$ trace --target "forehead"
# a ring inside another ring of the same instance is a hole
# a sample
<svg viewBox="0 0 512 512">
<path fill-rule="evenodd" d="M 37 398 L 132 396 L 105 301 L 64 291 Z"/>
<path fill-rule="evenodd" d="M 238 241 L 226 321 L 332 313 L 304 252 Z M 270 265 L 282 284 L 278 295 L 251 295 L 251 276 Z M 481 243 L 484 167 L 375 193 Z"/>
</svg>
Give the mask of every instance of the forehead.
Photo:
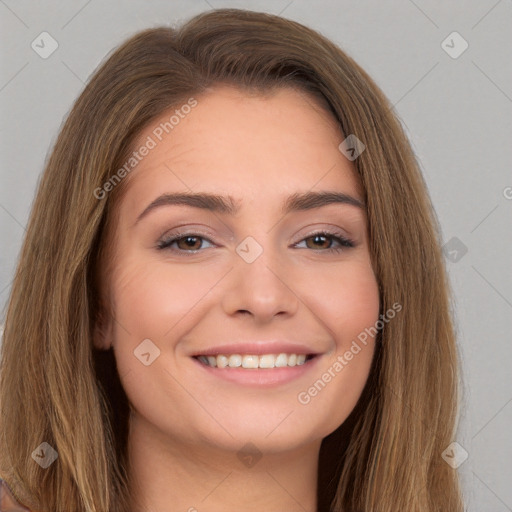
<svg viewBox="0 0 512 512">
<path fill-rule="evenodd" d="M 141 132 L 134 146 L 135 150 L 151 138 L 153 147 L 132 172 L 126 198 L 130 208 L 139 205 L 142 200 L 149 200 L 156 194 L 168 191 L 202 191 L 232 195 L 236 197 L 270 197 L 270 192 L 280 192 L 284 195 L 315 188 L 332 188 L 360 196 L 360 185 L 352 163 L 341 154 L 338 147 L 344 137 L 335 119 L 309 94 L 289 88 L 281 88 L 265 94 L 252 94 L 227 86 L 221 86 L 195 97 L 197 103 L 193 108 L 180 110 L 179 105 L 164 113 Z"/>
</svg>

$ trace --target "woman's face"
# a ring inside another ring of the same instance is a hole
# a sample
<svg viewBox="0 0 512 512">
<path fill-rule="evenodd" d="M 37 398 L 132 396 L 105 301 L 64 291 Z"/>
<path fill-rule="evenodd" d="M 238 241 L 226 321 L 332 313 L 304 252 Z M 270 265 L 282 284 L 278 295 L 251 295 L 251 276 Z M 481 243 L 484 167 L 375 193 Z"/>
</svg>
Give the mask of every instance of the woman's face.
<svg viewBox="0 0 512 512">
<path fill-rule="evenodd" d="M 344 138 L 332 117 L 321 109 L 313 99 L 286 87 L 269 96 L 251 96 L 229 86 L 218 87 L 198 97 L 194 107 L 181 109 L 166 130 L 161 127 L 175 112 L 166 113 L 141 134 L 135 149 L 145 144 L 149 151 L 139 151 L 140 161 L 131 173 L 129 185 L 120 203 L 112 270 L 104 287 L 115 312 L 98 347 L 113 345 L 121 381 L 132 406 L 134 420 L 146 430 L 173 443 L 237 451 L 249 441 L 263 452 L 285 451 L 319 441 L 342 424 L 356 404 L 367 379 L 374 350 L 374 340 L 369 336 L 365 345 L 357 337 L 378 320 L 379 308 L 378 286 L 370 263 L 365 211 L 360 204 L 363 199 L 352 163 L 337 148 Z M 209 361 L 241 367 L 209 367 L 195 355 L 210 355 Z M 293 367 L 294 360 L 313 353 L 315 357 Z"/>
</svg>

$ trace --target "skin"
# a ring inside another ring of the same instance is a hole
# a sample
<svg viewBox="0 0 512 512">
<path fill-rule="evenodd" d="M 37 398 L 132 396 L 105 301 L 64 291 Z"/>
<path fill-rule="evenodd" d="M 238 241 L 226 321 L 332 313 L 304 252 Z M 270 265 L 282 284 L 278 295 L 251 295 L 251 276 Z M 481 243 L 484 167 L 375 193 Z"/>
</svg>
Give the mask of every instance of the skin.
<svg viewBox="0 0 512 512">
<path fill-rule="evenodd" d="M 220 85 L 197 97 L 198 104 L 140 163 L 129 177 L 129 185 L 120 203 L 111 272 L 104 286 L 116 317 L 105 324 L 96 340 L 98 349 L 113 346 L 121 380 L 131 404 L 129 447 L 131 481 L 138 511 L 315 511 L 319 451 L 322 439 L 339 427 L 353 410 L 369 375 L 375 340 L 371 340 L 307 405 L 298 402 L 298 393 L 308 390 L 365 329 L 375 324 L 379 314 L 379 293 L 369 254 L 365 210 L 348 204 L 333 204 L 283 215 L 280 210 L 286 198 L 295 192 L 339 191 L 364 201 L 353 165 L 337 148 L 344 138 L 333 117 L 312 98 L 287 87 L 265 95 L 251 95 L 234 88 Z M 302 342 L 321 354 L 312 369 L 291 382 L 265 389 L 232 383 L 208 374 L 190 355 L 219 344 L 244 340 L 283 339 Z M 138 215 L 163 192 L 204 192 L 232 196 L 241 206 L 236 216 L 180 205 L 156 207 L 136 223 Z M 194 255 L 183 241 L 162 251 L 155 247 L 159 240 L 177 229 L 204 237 L 194 240 Z M 249 235 L 264 249 L 253 263 L 246 263 L 234 249 Z M 148 367 L 133 354 L 143 339 L 150 339 L 161 353 Z M 355 246 L 335 253 L 327 249 L 340 246 L 331 236 L 315 238 L 314 233 L 335 229 L 354 241 Z M 250 468 L 236 456 L 249 441 L 263 456 Z M 144 141 L 161 121 L 169 118 L 168 112 L 141 133 L 138 141 Z"/>
</svg>

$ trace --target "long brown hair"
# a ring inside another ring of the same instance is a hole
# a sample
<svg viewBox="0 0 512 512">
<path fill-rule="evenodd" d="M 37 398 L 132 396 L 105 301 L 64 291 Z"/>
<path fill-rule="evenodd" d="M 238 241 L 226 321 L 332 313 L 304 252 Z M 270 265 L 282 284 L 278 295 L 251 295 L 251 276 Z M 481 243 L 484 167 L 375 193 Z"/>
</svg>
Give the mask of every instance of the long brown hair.
<svg viewBox="0 0 512 512">
<path fill-rule="evenodd" d="M 124 181 L 107 193 L 97 193 L 119 171 L 141 130 L 170 107 L 176 107 L 213 85 L 225 82 L 257 93 L 288 85 L 322 99 L 345 135 L 355 134 L 367 148 L 354 162 L 365 196 L 372 263 L 379 287 L 382 312 L 398 302 L 404 309 L 381 330 L 368 382 L 354 411 L 343 425 L 323 441 L 319 461 L 318 510 L 338 512 L 463 511 L 457 473 L 440 456 L 454 438 L 458 408 L 459 365 L 450 311 L 449 289 L 440 248 L 439 229 L 420 170 L 409 143 L 389 103 L 370 77 L 347 55 L 322 35 L 297 23 L 273 15 L 232 9 L 223 9 L 200 14 L 178 29 L 163 27 L 141 31 L 118 48 L 94 74 L 67 117 L 45 169 L 32 210 L 7 309 L 0 373 L 0 469 L 15 493 L 42 512 L 129 512 L 129 495 L 126 450 L 129 407 L 110 351 L 96 351 L 92 344 L 94 330 L 106 307 L 101 301 L 99 270 L 105 268 L 105 256 L 111 248 L 109 226 L 115 223 L 114 206 L 122 196 Z M 58 452 L 58 460 L 45 470 L 33 462 L 30 454 L 44 441 Z"/>
</svg>

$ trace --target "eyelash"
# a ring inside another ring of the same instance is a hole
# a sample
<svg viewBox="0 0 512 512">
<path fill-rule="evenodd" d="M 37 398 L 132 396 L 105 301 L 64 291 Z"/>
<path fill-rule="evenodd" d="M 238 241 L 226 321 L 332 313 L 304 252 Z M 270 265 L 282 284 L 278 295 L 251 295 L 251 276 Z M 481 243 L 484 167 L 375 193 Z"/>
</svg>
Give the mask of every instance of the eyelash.
<svg viewBox="0 0 512 512">
<path fill-rule="evenodd" d="M 352 240 L 337 232 L 323 231 L 319 231 L 310 234 L 306 237 L 302 239 L 299 243 L 311 238 L 318 236 L 324 236 L 337 242 L 342 247 L 333 247 L 326 249 L 318 249 L 319 252 L 338 253 L 346 250 L 346 249 L 355 247 L 355 243 Z M 201 249 L 188 251 L 172 249 L 169 247 L 174 243 L 188 237 L 200 238 L 214 244 L 207 238 L 197 233 L 176 233 L 170 237 L 161 239 L 157 243 L 157 250 L 168 250 L 176 252 L 196 254 L 201 251 Z"/>
</svg>

